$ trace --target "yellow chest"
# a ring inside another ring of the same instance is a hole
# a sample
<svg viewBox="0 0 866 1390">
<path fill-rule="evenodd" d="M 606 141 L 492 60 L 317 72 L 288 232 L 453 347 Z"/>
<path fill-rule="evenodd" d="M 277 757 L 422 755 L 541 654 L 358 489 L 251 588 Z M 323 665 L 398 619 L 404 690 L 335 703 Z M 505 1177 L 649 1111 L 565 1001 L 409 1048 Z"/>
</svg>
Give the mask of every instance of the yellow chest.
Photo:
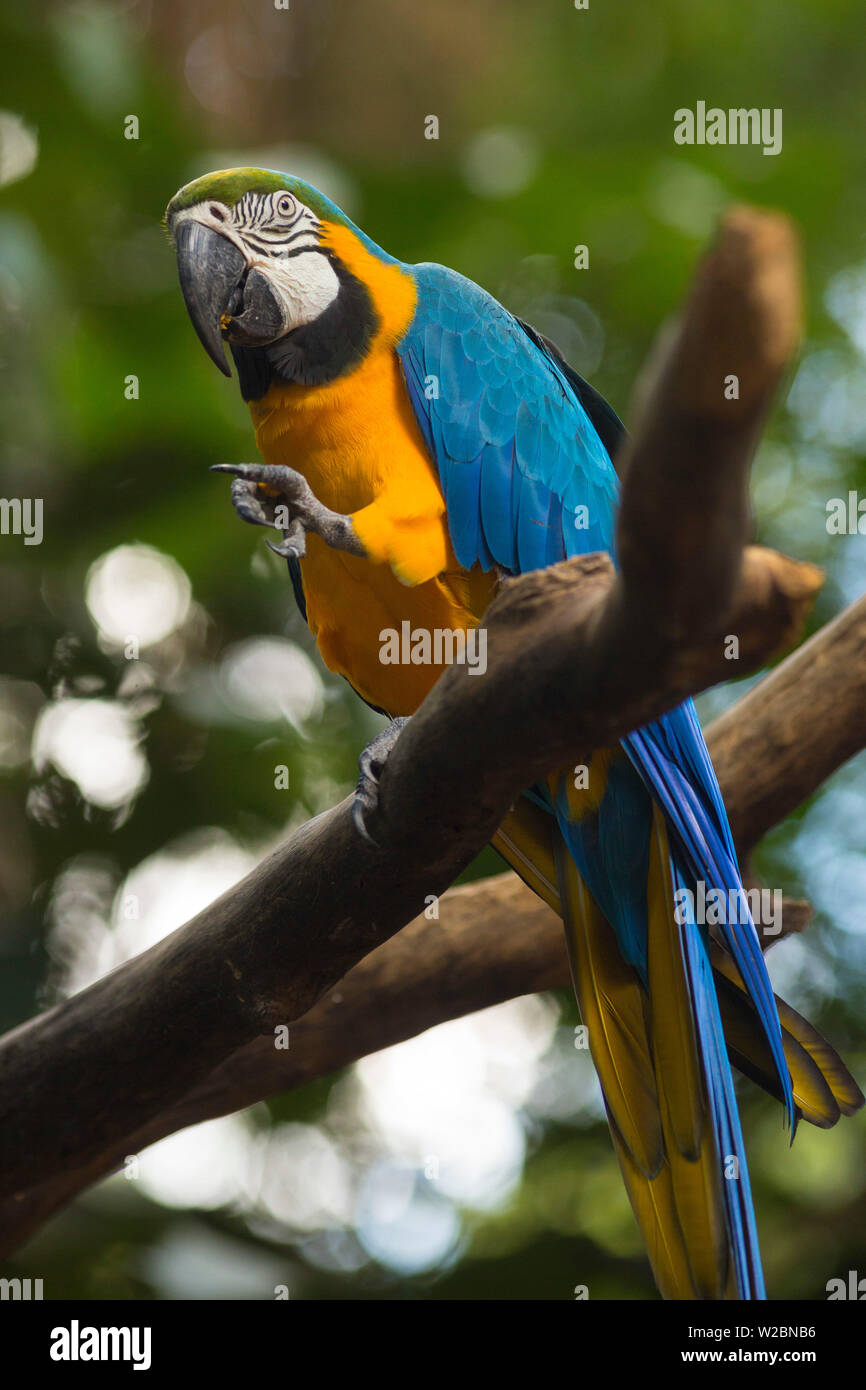
<svg viewBox="0 0 866 1390">
<path fill-rule="evenodd" d="M 438 488 L 403 387 L 396 353 L 376 352 L 349 376 L 322 387 L 275 385 L 251 409 L 258 445 L 268 463 L 283 463 L 303 473 L 319 499 L 333 509 L 352 514 L 376 500 L 400 478 L 415 489 L 427 479 Z"/>
<path fill-rule="evenodd" d="M 275 386 L 251 407 L 258 445 L 267 464 L 285 464 L 303 473 L 320 500 L 333 509 L 353 516 L 358 533 L 373 559 L 361 558 L 330 549 L 316 536 L 309 536 L 301 567 L 309 624 L 325 663 L 352 683 L 365 699 L 395 715 L 413 713 L 442 671 L 436 662 L 392 664 L 381 659 L 391 635 L 408 622 L 412 632 L 452 632 L 473 627 L 488 604 L 496 582 L 494 576 L 460 570 L 450 544 L 442 494 L 407 397 L 394 351 L 376 352 L 350 376 L 326 387 Z"/>
</svg>

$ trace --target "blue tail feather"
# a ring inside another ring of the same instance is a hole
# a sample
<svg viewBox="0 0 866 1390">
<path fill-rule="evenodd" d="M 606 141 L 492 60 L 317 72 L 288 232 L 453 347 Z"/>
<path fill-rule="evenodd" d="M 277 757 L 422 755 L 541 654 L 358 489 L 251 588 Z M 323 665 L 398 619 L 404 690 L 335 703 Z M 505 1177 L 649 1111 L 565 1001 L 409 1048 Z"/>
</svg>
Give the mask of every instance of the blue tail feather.
<svg viewBox="0 0 866 1390">
<path fill-rule="evenodd" d="M 734 1087 L 708 952 L 705 930 L 697 926 L 692 913 L 686 911 L 681 936 L 690 984 L 699 1050 L 703 1060 L 712 1124 L 722 1168 L 722 1187 L 726 1218 L 740 1296 L 745 1299 L 764 1299 L 765 1293 L 746 1157 Z M 687 885 L 673 858 L 672 875 L 674 887 L 682 889 Z M 736 1160 L 735 1168 L 730 1167 L 732 1158 Z"/>
<path fill-rule="evenodd" d="M 720 889 L 727 904 L 730 892 L 740 893 L 742 885 L 718 785 L 694 712 L 682 706 L 664 719 L 630 735 L 622 742 L 626 752 L 652 794 L 664 810 L 674 844 L 679 845 L 692 882 L 702 880 L 708 890 Z M 743 898 L 738 922 L 721 921 L 717 928 L 736 963 L 760 1019 L 780 1079 L 790 1131 L 795 1129 L 796 1115 L 790 1076 L 785 1058 L 778 1013 L 758 937 Z M 689 753 L 691 778 L 676 756 L 684 744 Z M 699 791 L 706 791 L 711 803 L 708 808 L 695 785 L 697 773 Z M 675 742 L 666 736 L 673 727 Z"/>
</svg>

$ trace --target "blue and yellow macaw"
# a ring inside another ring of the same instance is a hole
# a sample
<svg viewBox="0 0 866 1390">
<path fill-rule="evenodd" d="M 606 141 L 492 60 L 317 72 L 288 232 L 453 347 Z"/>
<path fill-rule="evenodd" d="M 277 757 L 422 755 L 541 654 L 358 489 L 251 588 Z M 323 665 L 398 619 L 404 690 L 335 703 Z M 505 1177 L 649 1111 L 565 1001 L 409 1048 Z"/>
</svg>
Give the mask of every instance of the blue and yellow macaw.
<svg viewBox="0 0 866 1390">
<path fill-rule="evenodd" d="M 277 172 L 245 168 L 207 174 L 181 189 L 166 210 L 187 308 L 205 349 L 228 376 L 223 343 L 228 342 L 265 464 L 229 465 L 235 506 L 244 519 L 279 528 L 299 603 L 328 668 L 345 676 L 364 700 L 399 722 L 414 712 L 442 672 L 438 665 L 380 661 L 383 630 L 470 630 L 480 622 L 502 576 L 522 574 L 583 553 L 613 550 L 618 483 L 612 461 L 624 429 L 609 405 L 569 367 L 556 348 L 475 284 L 441 265 L 407 265 L 387 254 L 309 183 Z M 660 1291 L 669 1298 L 762 1298 L 765 1290 L 730 1060 L 782 1101 L 792 1133 L 799 1116 L 827 1128 L 864 1101 L 855 1083 L 829 1045 L 772 992 L 752 919 L 720 923 L 711 937 L 692 911 L 699 885 L 728 894 L 742 884 L 725 809 L 693 706 L 688 702 L 592 758 L 587 779 L 567 769 L 526 791 L 493 841 L 509 863 L 563 917 L 578 1002 L 603 1091 L 614 1146 Z M 362 764 L 358 822 L 362 830 L 388 740 Z"/>
</svg>

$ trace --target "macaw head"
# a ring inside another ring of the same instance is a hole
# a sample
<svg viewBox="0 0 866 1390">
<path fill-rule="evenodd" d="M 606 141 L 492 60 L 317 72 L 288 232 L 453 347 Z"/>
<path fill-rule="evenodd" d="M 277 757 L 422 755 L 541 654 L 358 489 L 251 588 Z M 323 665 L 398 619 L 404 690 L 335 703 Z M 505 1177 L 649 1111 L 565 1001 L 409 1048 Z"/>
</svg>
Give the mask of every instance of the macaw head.
<svg viewBox="0 0 866 1390">
<path fill-rule="evenodd" d="M 177 253 L 180 283 L 189 316 L 206 352 L 223 373 L 231 375 L 222 346 L 227 340 L 240 373 L 243 395 L 262 394 L 275 373 L 291 380 L 330 380 L 363 354 L 378 322 L 369 283 L 351 265 L 360 258 L 374 260 L 380 268 L 395 262 L 365 236 L 325 195 L 298 178 L 262 169 L 244 168 L 209 173 L 184 186 L 169 202 L 165 222 Z"/>
</svg>

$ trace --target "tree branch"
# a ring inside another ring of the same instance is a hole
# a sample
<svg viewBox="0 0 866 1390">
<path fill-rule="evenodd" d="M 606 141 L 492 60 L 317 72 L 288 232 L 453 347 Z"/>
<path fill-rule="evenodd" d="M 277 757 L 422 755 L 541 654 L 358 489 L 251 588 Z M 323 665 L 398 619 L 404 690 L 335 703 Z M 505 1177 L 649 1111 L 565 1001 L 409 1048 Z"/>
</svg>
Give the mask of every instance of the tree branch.
<svg viewBox="0 0 866 1390">
<path fill-rule="evenodd" d="M 169 938 L 85 991 L 7 1036 L 0 1048 L 0 1189 L 19 1239 L 39 1204 L 38 1188 L 90 1174 L 190 1094 L 235 1053 L 309 1011 L 325 991 L 417 914 L 428 894 L 441 894 L 494 832 L 520 790 L 558 767 L 580 761 L 709 685 L 730 677 L 724 638 L 738 635 L 741 671 L 753 669 L 794 638 L 821 579 L 815 568 L 745 544 L 748 462 L 776 382 L 795 345 L 799 311 L 795 247 L 787 222 L 741 209 L 729 218 L 698 276 L 681 325 L 660 359 L 623 462 L 623 495 L 618 534 L 619 572 L 605 556 L 588 556 L 505 584 L 488 613 L 488 668 L 481 679 L 459 666 L 448 670 L 403 733 L 382 777 L 375 849 L 356 836 L 346 802 L 306 825 L 230 892 Z M 535 967 L 520 957 L 513 976 L 539 989 L 548 978 L 543 951 Z M 723 380 L 733 372 L 740 377 L 740 398 L 726 400 Z"/>
<path fill-rule="evenodd" d="M 826 625 L 713 723 L 707 737 L 741 855 L 745 858 L 769 828 L 785 819 L 833 772 L 866 744 L 866 600 L 864 596 Z"/>
</svg>

